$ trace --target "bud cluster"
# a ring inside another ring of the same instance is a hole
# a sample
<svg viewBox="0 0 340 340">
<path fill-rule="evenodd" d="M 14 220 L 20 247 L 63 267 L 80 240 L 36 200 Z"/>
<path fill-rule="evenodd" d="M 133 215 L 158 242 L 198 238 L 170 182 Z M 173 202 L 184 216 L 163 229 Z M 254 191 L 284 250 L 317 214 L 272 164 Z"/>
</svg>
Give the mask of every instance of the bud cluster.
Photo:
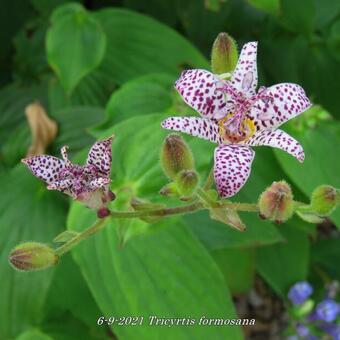
<svg viewBox="0 0 340 340">
<path fill-rule="evenodd" d="M 176 134 L 170 134 L 165 139 L 161 153 L 161 164 L 164 172 L 171 181 L 160 190 L 160 194 L 167 196 L 178 196 L 183 200 L 188 200 L 194 194 L 199 182 L 199 178 L 197 172 L 195 171 L 194 160 L 192 153 L 189 147 L 182 137 Z"/>
</svg>

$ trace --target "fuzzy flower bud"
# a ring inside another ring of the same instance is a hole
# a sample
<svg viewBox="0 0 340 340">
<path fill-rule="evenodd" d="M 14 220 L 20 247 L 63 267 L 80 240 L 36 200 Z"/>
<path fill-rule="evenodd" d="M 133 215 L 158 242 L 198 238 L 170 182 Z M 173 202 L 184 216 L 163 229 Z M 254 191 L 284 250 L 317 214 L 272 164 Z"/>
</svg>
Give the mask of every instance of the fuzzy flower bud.
<svg viewBox="0 0 340 340">
<path fill-rule="evenodd" d="M 197 187 L 199 180 L 198 173 L 194 170 L 181 170 L 176 177 L 176 183 L 179 194 L 186 197 L 191 196 L 195 191 Z"/>
<path fill-rule="evenodd" d="M 328 216 L 333 211 L 340 200 L 340 196 L 339 191 L 331 186 L 327 185 L 321 185 L 314 190 L 311 197 L 311 208 L 317 213 L 321 216 Z"/>
<path fill-rule="evenodd" d="M 161 162 L 164 173 L 171 179 L 175 179 L 176 175 L 182 170 L 190 170 L 194 168 L 194 161 L 193 156 L 189 147 L 182 138 L 182 137 L 176 134 L 171 134 L 166 137 L 164 142 L 161 154 Z"/>
<path fill-rule="evenodd" d="M 302 282 L 298 282 L 291 287 L 288 293 L 288 297 L 294 305 L 299 305 L 303 303 L 304 303 L 313 292 L 313 288 L 312 287 L 309 283 L 305 281 L 300 281 Z"/>
<path fill-rule="evenodd" d="M 230 37 L 227 33 L 220 33 L 215 40 L 212 48 L 211 59 L 212 71 L 216 74 L 222 74 L 232 72 L 235 68 L 238 60 L 238 56 L 237 45 L 234 39 Z"/>
<path fill-rule="evenodd" d="M 265 219 L 268 219 L 277 223 L 285 222 L 287 220 L 292 216 L 293 212 L 293 196 L 289 185 L 284 181 L 275 182 L 262 193 L 260 197 L 258 205 L 260 210 L 260 216 Z"/>
<path fill-rule="evenodd" d="M 55 252 L 52 248 L 44 244 L 36 242 L 27 242 L 19 245 L 14 248 L 11 252 L 9 256 L 9 261 L 15 269 L 23 271 L 27 271 L 43 269 L 50 267 L 54 265 L 58 262 L 58 257 Z"/>
</svg>

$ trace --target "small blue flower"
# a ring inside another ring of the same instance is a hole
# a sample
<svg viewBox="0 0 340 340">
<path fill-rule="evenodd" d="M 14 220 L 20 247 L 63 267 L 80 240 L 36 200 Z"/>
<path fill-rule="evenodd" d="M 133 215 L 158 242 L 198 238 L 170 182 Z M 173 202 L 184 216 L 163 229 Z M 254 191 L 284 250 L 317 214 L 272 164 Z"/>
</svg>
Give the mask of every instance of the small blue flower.
<svg viewBox="0 0 340 340">
<path fill-rule="evenodd" d="M 303 337 L 307 337 L 309 335 L 310 331 L 308 327 L 300 323 L 298 323 L 295 328 L 296 328 L 296 331 L 299 336 L 305 338 Z"/>
<path fill-rule="evenodd" d="M 288 294 L 288 298 L 292 301 L 293 304 L 301 304 L 305 301 L 306 301 L 309 296 L 313 293 L 313 289 L 312 287 L 309 283 L 305 281 L 301 281 L 293 285 L 290 289 Z"/>
<path fill-rule="evenodd" d="M 318 319 L 323 321 L 330 322 L 334 321 L 340 312 L 340 304 L 335 301 L 331 299 L 326 299 L 318 304 L 316 307 L 315 312 Z"/>
</svg>

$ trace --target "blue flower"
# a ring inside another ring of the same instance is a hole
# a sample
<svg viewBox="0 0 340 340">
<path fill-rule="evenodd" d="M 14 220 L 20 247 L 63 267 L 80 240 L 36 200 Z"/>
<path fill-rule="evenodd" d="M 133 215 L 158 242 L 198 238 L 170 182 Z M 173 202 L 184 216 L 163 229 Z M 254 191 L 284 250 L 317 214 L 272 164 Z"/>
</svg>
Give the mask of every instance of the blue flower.
<svg viewBox="0 0 340 340">
<path fill-rule="evenodd" d="M 327 321 L 325 322 L 330 322 L 334 321 L 340 312 L 340 307 L 339 303 L 331 299 L 326 299 L 318 304 L 315 309 L 316 317 L 320 320 Z"/>
<path fill-rule="evenodd" d="M 332 336 L 334 340 L 340 340 L 340 325 L 336 324 L 328 323 L 324 323 L 320 325 L 320 328 L 324 330 L 327 333 Z"/>
<path fill-rule="evenodd" d="M 292 301 L 293 304 L 301 304 L 305 301 L 306 301 L 309 296 L 313 293 L 313 289 L 312 287 L 309 283 L 305 281 L 301 281 L 293 285 L 290 289 L 288 294 L 288 298 Z"/>
<path fill-rule="evenodd" d="M 305 338 L 303 337 L 307 337 L 309 335 L 310 331 L 308 327 L 300 323 L 298 323 L 295 328 L 296 328 L 296 331 L 299 336 Z"/>
</svg>

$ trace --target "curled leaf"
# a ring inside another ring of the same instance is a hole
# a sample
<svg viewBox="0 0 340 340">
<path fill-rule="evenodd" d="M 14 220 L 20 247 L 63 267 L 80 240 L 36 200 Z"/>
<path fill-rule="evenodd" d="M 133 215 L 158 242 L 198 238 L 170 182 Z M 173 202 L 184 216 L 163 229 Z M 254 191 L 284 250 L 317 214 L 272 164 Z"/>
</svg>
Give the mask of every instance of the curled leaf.
<svg viewBox="0 0 340 340">
<path fill-rule="evenodd" d="M 25 107 L 25 112 L 30 128 L 32 136 L 32 142 L 29 148 L 27 153 L 27 157 L 44 154 L 47 147 L 56 137 L 58 128 L 56 122 L 50 118 L 48 116 L 45 110 L 39 102 L 35 102 Z"/>
<path fill-rule="evenodd" d="M 228 225 L 238 230 L 239 231 L 245 231 L 246 227 L 240 218 L 237 212 L 237 211 L 231 209 L 225 208 L 210 208 L 210 217 L 215 220 L 219 221 Z"/>
</svg>

